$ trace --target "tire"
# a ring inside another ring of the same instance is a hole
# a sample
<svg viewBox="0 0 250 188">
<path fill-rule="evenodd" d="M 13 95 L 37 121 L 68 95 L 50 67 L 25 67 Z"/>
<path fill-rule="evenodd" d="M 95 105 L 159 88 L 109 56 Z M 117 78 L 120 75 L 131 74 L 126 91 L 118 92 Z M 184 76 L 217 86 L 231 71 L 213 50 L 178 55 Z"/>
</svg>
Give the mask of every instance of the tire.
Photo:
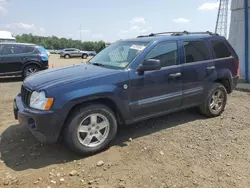
<svg viewBox="0 0 250 188">
<path fill-rule="evenodd" d="M 71 57 L 69 56 L 71 55 L 68 54 L 64 55 L 65 60 L 66 59 L 69 59 Z"/>
<path fill-rule="evenodd" d="M 211 118 L 214 117 L 220 116 L 224 110 L 225 107 L 227 102 L 227 93 L 226 89 L 222 84 L 218 83 L 214 83 L 211 88 L 203 103 L 200 107 L 200 112 L 207 117 Z M 222 97 L 218 97 L 219 94 Z M 218 101 L 218 106 L 216 105 L 217 103 Z M 216 108 L 219 106 L 219 107 L 217 110 Z M 217 98 L 214 97 L 217 96 Z"/>
<path fill-rule="evenodd" d="M 23 73 L 23 77 L 25 78 L 39 71 L 40 71 L 40 67 L 36 65 L 32 65 L 34 64 L 30 65 L 29 65 L 24 68 Z"/>
<path fill-rule="evenodd" d="M 117 132 L 117 122 L 114 114 L 112 110 L 106 106 L 101 104 L 94 104 L 92 105 L 84 106 L 80 108 L 76 111 L 73 114 L 69 119 L 63 132 L 63 139 L 69 148 L 73 151 L 83 156 L 93 155 L 94 154 L 100 152 L 108 147 L 110 143 L 114 138 Z M 79 133 L 79 127 L 84 127 L 84 132 Z M 105 127 L 104 126 L 107 121 L 108 127 L 101 129 L 99 126 Z M 103 140 L 101 142 L 96 138 L 98 137 Z M 89 144 L 86 145 L 85 141 L 89 141 Z M 96 140 L 98 143 L 92 142 Z M 94 117 L 99 117 L 95 119 Z M 99 135 L 102 134 L 102 136 Z M 92 119 L 93 116 L 93 120 Z"/>
<path fill-rule="evenodd" d="M 82 59 L 87 59 L 88 57 L 88 55 L 87 54 L 83 54 L 82 57 Z"/>
</svg>

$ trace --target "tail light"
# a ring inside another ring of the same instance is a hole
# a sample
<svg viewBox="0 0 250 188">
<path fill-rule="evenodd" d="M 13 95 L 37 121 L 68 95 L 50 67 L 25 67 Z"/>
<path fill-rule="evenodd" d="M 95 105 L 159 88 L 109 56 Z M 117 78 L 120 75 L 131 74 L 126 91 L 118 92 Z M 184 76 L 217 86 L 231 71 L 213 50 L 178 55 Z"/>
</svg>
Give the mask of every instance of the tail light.
<svg viewBox="0 0 250 188">
<path fill-rule="evenodd" d="M 41 53 L 39 54 L 40 58 L 44 61 L 47 61 L 48 59 L 48 55 L 46 54 Z"/>
<path fill-rule="evenodd" d="M 239 59 L 235 59 L 235 67 L 237 72 L 237 76 L 240 76 L 239 65 Z"/>
</svg>

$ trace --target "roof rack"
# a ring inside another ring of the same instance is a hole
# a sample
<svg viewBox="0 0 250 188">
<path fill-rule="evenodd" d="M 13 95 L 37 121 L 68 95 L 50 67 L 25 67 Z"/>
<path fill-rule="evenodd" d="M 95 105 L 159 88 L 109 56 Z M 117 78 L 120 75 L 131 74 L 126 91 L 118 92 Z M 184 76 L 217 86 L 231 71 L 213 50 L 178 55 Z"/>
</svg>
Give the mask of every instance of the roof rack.
<svg viewBox="0 0 250 188">
<path fill-rule="evenodd" d="M 159 35 L 163 35 L 168 34 L 172 36 L 180 36 L 186 34 L 186 35 L 193 34 L 205 34 L 214 35 L 218 35 L 217 33 L 209 32 L 211 31 L 201 32 L 191 32 L 185 31 L 181 31 L 179 32 L 166 32 L 156 33 L 152 33 L 148 35 L 143 35 L 136 37 L 139 38 L 146 37 L 150 37 Z"/>
</svg>

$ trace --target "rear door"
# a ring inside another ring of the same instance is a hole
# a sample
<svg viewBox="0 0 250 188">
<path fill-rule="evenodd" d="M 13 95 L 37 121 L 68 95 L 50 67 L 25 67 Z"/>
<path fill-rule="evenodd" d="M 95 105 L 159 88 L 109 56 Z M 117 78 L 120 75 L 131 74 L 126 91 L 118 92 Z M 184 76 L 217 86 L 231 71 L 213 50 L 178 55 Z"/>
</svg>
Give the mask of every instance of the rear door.
<svg viewBox="0 0 250 188">
<path fill-rule="evenodd" d="M 80 53 L 78 49 L 72 49 L 71 54 L 72 57 L 79 57 L 80 55 Z"/>
<path fill-rule="evenodd" d="M 11 44 L 5 44 L 7 45 L 3 45 L 1 51 L 0 62 L 1 66 L 0 73 L 10 73 L 21 72 L 22 68 L 22 66 L 26 60 L 25 58 L 27 58 L 25 55 L 25 46 L 21 45 Z"/>
<path fill-rule="evenodd" d="M 203 100 L 208 86 L 211 81 L 214 80 L 215 66 L 214 61 L 211 60 L 211 51 L 209 50 L 207 41 L 203 40 L 187 40 L 182 42 L 183 46 L 183 56 L 182 60 L 183 66 L 182 74 L 183 86 L 183 98 L 182 105 L 185 106 L 197 105 Z"/>
<path fill-rule="evenodd" d="M 167 42 L 164 42 L 156 46 L 144 59 L 157 59 L 161 61 L 161 69 L 159 70 L 145 72 L 142 75 L 130 70 L 130 76 L 131 80 L 130 85 L 130 108 L 132 116 L 136 119 L 140 117 L 143 117 L 152 115 L 162 113 L 166 111 L 176 109 L 181 106 L 182 96 L 181 66 L 179 63 L 179 54 L 178 45 L 176 41 L 171 41 Z"/>
</svg>

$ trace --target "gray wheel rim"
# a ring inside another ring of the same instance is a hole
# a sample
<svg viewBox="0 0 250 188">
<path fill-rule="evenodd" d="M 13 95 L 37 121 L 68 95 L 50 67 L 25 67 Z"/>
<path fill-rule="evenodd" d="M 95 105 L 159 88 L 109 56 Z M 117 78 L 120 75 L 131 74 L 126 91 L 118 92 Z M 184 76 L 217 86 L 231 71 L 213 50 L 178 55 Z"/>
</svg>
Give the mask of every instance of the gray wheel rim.
<svg viewBox="0 0 250 188">
<path fill-rule="evenodd" d="M 69 55 L 66 55 L 65 58 L 68 59 L 69 57 Z"/>
<path fill-rule="evenodd" d="M 103 143 L 107 138 L 109 133 L 110 127 L 110 125 L 108 119 L 103 115 L 99 113 L 94 113 L 96 114 L 92 114 L 83 119 L 79 125 L 77 132 L 77 136 L 79 141 L 83 146 L 88 147 L 96 147 Z"/>
<path fill-rule="evenodd" d="M 31 75 L 32 74 L 33 74 L 39 70 L 35 68 L 29 68 L 27 72 L 27 76 Z"/>
<path fill-rule="evenodd" d="M 84 55 L 83 58 L 86 59 L 87 57 L 87 55 Z"/>
<path fill-rule="evenodd" d="M 210 106 L 211 111 L 215 113 L 217 113 L 223 108 L 224 102 L 225 97 L 222 91 L 220 90 L 216 90 L 212 95 L 209 106 Z"/>
</svg>

